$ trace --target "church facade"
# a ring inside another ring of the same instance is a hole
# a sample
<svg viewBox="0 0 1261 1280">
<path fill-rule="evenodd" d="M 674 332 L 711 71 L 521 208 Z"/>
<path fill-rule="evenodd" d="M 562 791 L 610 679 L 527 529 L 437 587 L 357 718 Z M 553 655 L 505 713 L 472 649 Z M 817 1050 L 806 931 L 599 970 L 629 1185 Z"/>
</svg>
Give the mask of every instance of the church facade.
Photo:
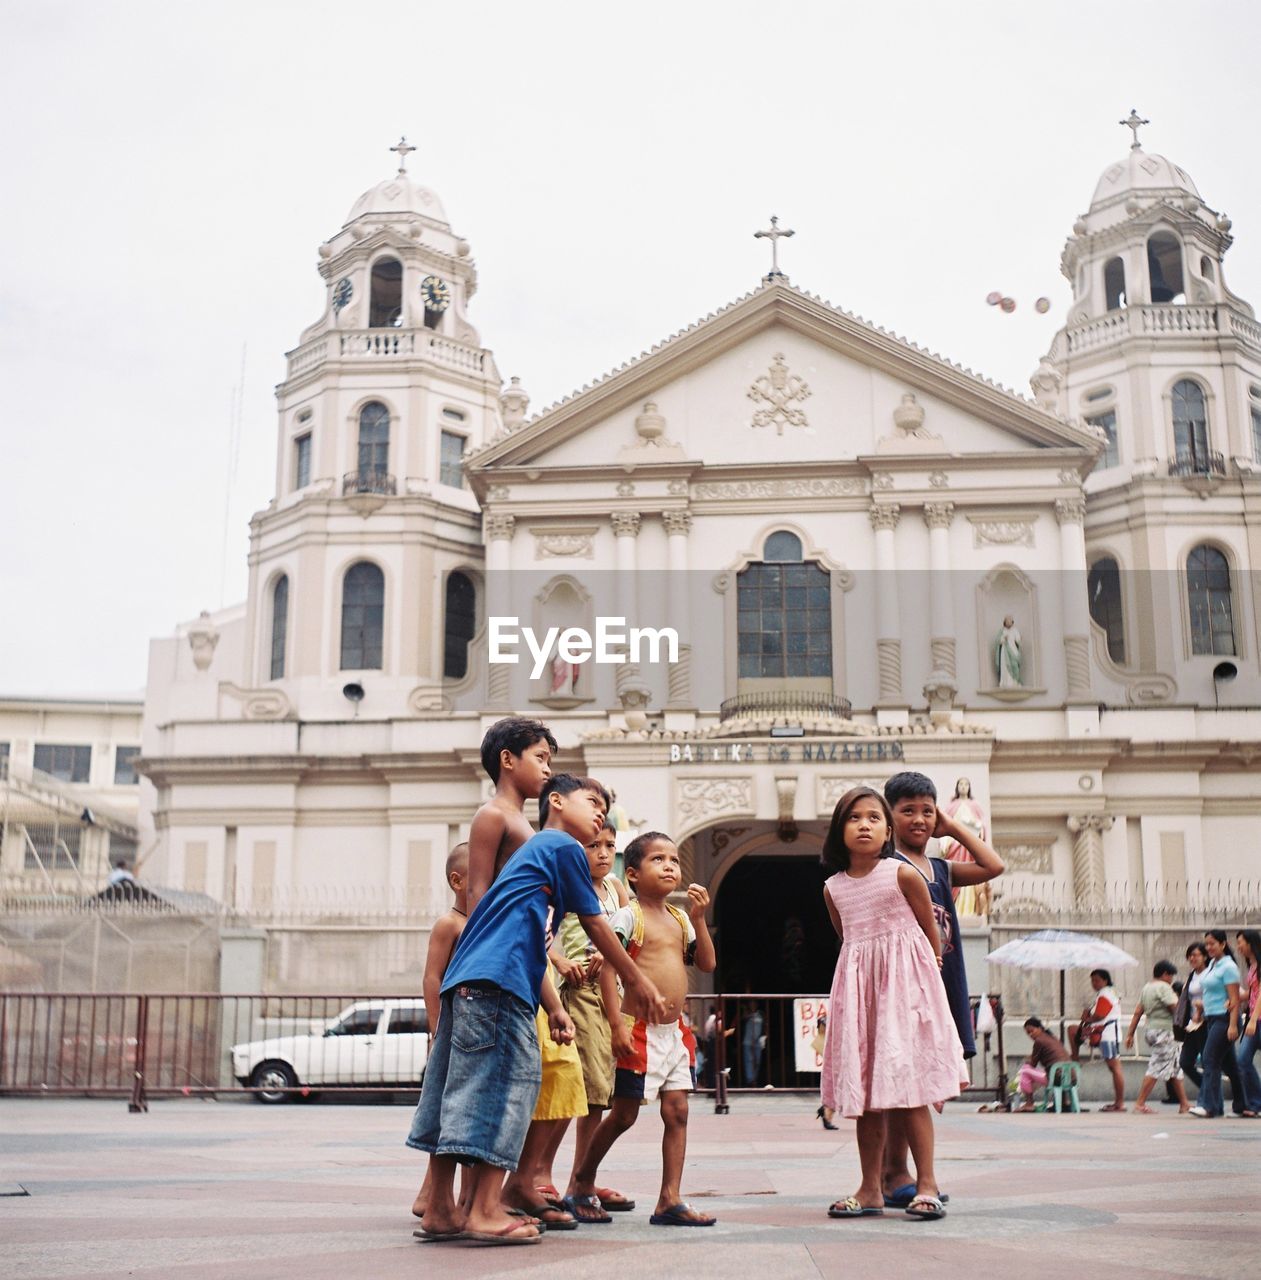
<svg viewBox="0 0 1261 1280">
<path fill-rule="evenodd" d="M 680 842 L 688 876 L 711 887 L 718 926 L 739 937 L 761 918 L 821 915 L 817 855 L 835 801 L 848 786 L 918 768 L 987 829 L 1010 867 L 1001 891 L 1011 900 L 1085 905 L 1187 894 L 1199 882 L 1253 875 L 1260 800 L 1261 326 L 1223 279 L 1231 222 L 1205 205 L 1189 176 L 1136 143 L 1105 175 L 1062 253 L 1074 300 L 1025 400 L 794 286 L 775 266 L 755 289 L 535 417 L 516 377 L 505 386 L 469 317 L 478 271 L 436 197 L 405 170 L 366 192 L 318 254 L 327 306 L 290 354 L 278 395 L 276 497 L 251 521 L 250 592 L 240 607 L 197 619 L 151 645 L 141 764 L 149 876 L 243 905 L 299 899 L 312 886 L 406 904 L 423 917 L 446 909 L 442 862 L 488 791 L 477 750 L 485 726 L 509 712 L 544 718 L 560 741 L 559 767 L 594 774 L 618 793 L 621 832 L 661 828 Z M 727 990 L 749 978 L 734 958 L 719 976 Z M 582 637 L 604 640 L 590 661 Z"/>
</svg>

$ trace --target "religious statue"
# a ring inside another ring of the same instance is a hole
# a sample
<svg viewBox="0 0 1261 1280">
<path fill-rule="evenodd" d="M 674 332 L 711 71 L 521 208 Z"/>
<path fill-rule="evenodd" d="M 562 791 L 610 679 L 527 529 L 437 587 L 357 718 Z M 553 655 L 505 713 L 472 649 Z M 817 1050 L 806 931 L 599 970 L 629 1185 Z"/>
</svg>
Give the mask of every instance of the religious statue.
<svg viewBox="0 0 1261 1280">
<path fill-rule="evenodd" d="M 994 648 L 994 659 L 999 688 L 1018 688 L 1023 686 L 1022 671 L 1021 637 L 1013 616 L 1009 614 L 1004 617 L 1002 627 L 995 641 Z"/>
<path fill-rule="evenodd" d="M 988 818 L 985 810 L 973 796 L 970 778 L 960 777 L 957 781 L 952 799 L 945 804 L 944 809 L 947 814 L 982 841 L 989 841 Z M 959 915 L 987 915 L 990 902 L 990 885 L 984 884 L 976 886 L 961 886 L 953 890 L 956 909 Z M 966 848 L 956 840 L 946 837 L 940 841 L 940 851 L 949 861 L 968 862 L 974 861 Z"/>
<path fill-rule="evenodd" d="M 576 696 L 576 687 L 579 670 L 579 664 L 567 661 L 558 652 L 552 661 L 549 697 L 567 697 Z"/>
</svg>

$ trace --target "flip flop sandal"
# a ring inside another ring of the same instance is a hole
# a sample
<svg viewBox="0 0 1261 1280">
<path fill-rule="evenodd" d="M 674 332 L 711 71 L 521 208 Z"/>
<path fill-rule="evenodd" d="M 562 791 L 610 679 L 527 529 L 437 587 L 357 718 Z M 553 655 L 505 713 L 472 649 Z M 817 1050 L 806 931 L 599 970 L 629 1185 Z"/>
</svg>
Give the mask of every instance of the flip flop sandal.
<svg viewBox="0 0 1261 1280">
<path fill-rule="evenodd" d="M 889 1208 L 905 1209 L 915 1200 L 915 1183 L 908 1183 L 898 1188 L 892 1193 L 884 1196 L 884 1207 Z M 938 1197 L 943 1205 L 949 1203 L 950 1197 L 948 1193 L 939 1193 Z"/>
<path fill-rule="evenodd" d="M 539 1219 L 528 1213 L 524 1210 L 516 1208 L 506 1208 L 505 1212 L 510 1216 L 521 1219 L 530 1225 L 537 1227 L 542 1234 L 545 1230 L 545 1224 Z"/>
<path fill-rule="evenodd" d="M 884 1216 L 883 1208 L 864 1206 L 854 1197 L 850 1196 L 843 1200 L 833 1203 L 828 1210 L 829 1218 L 841 1219 Z"/>
<path fill-rule="evenodd" d="M 659 1213 L 652 1214 L 649 1219 L 650 1225 L 659 1226 L 698 1227 L 706 1227 L 714 1225 L 718 1219 L 708 1215 L 688 1216 L 698 1213 L 689 1205 L 681 1201 Z"/>
<path fill-rule="evenodd" d="M 565 1209 L 580 1225 L 612 1223 L 613 1219 L 611 1215 L 604 1211 L 600 1197 L 596 1195 L 573 1195 L 565 1198 L 563 1202 Z"/>
<path fill-rule="evenodd" d="M 544 1237 L 540 1234 L 529 1236 L 514 1236 L 513 1232 L 519 1232 L 525 1224 L 521 1222 L 514 1222 L 511 1226 L 494 1232 L 465 1231 L 462 1236 L 464 1243 L 479 1246 L 510 1246 L 539 1244 Z"/>
<path fill-rule="evenodd" d="M 616 1191 L 608 1188 L 596 1188 L 596 1194 L 599 1198 L 602 1206 L 607 1212 L 631 1212 L 636 1206 L 636 1202 Z"/>
<path fill-rule="evenodd" d="M 946 1217 L 946 1211 L 940 1198 L 932 1195 L 917 1195 L 906 1210 L 907 1216 L 921 1220 L 937 1220 Z M 923 1208 L 916 1208 L 917 1205 L 926 1206 Z"/>
<path fill-rule="evenodd" d="M 465 1231 L 458 1229 L 441 1232 L 431 1232 L 421 1229 L 413 1230 L 413 1237 L 422 1243 L 440 1243 L 461 1240 L 465 1238 Z"/>
<path fill-rule="evenodd" d="M 530 1206 L 524 1213 L 534 1217 L 538 1220 L 540 1232 L 547 1231 L 565 1231 L 576 1230 L 580 1223 L 569 1214 L 562 1204 L 554 1206 L 549 1203 L 536 1206 Z M 563 1218 L 550 1217 L 547 1215 L 564 1215 Z"/>
</svg>

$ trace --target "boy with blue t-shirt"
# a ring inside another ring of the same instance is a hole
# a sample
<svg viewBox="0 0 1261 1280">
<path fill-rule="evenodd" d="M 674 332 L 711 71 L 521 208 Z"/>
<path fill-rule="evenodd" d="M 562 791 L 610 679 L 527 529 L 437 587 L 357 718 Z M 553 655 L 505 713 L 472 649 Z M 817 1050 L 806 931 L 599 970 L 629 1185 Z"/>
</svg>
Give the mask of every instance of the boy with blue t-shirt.
<svg viewBox="0 0 1261 1280">
<path fill-rule="evenodd" d="M 487 1244 L 532 1244 L 541 1238 L 533 1222 L 510 1216 L 500 1203 L 504 1171 L 516 1168 L 542 1079 L 534 1019 L 546 967 L 547 920 L 573 912 L 612 970 L 649 1005 L 663 1007 L 660 993 L 627 956 L 609 926 L 593 890 L 585 846 L 603 824 L 604 799 L 571 774 L 551 776 L 539 797 L 545 828 L 515 851 L 470 915 L 443 979 L 441 1016 L 427 1066 L 424 1086 L 407 1143 L 430 1154 L 430 1195 L 423 1221 L 423 1238 L 435 1240 L 465 1239 Z M 475 1166 L 467 1215 L 454 1202 L 453 1181 L 457 1162 Z M 573 1040 L 573 1024 L 562 1008 L 549 1014 L 550 1033 L 559 1044 Z"/>
</svg>

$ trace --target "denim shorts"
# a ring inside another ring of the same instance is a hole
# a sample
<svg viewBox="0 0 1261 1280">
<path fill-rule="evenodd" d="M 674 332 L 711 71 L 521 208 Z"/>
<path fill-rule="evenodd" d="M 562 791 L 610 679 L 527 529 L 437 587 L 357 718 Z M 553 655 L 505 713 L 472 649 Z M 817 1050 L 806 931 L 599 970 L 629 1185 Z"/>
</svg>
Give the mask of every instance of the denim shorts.
<svg viewBox="0 0 1261 1280">
<path fill-rule="evenodd" d="M 1120 1041 L 1103 1038 L 1097 1047 L 1101 1058 L 1105 1061 L 1119 1058 L 1120 1054 Z"/>
<path fill-rule="evenodd" d="M 478 1161 L 515 1171 L 541 1085 L 541 1057 L 535 1030 L 535 1012 L 517 997 L 495 986 L 468 985 L 458 987 L 443 996 L 439 1026 L 430 1048 L 422 1091 L 406 1144 L 429 1154 L 454 1157 L 465 1163 Z"/>
</svg>

